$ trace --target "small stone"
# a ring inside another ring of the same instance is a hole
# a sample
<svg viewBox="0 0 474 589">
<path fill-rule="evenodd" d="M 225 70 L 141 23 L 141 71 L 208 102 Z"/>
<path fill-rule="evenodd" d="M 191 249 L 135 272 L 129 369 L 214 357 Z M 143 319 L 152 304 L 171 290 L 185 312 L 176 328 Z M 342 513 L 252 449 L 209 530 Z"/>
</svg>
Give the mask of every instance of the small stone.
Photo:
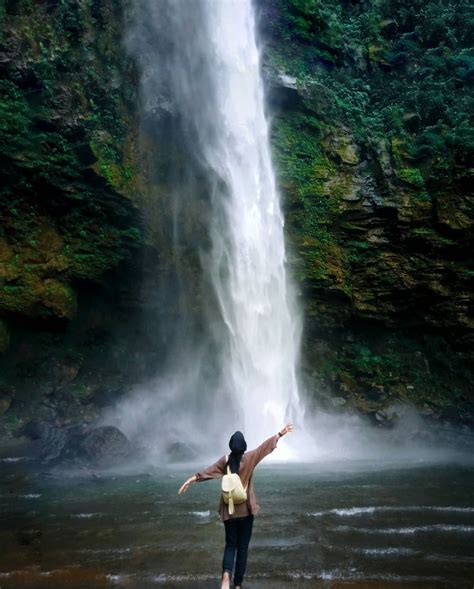
<svg viewBox="0 0 474 589">
<path fill-rule="evenodd" d="M 367 240 L 369 243 L 376 244 L 385 244 L 389 243 L 389 241 L 383 234 L 385 229 L 381 228 L 377 228 L 375 229 L 369 230 L 367 236 Z"/>
</svg>

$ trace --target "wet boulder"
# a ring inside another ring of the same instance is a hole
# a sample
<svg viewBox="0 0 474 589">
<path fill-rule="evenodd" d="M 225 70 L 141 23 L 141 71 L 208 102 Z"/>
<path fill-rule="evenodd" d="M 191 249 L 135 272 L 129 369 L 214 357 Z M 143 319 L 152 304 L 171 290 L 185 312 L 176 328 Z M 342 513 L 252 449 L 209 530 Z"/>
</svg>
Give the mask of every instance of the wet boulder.
<svg viewBox="0 0 474 589">
<path fill-rule="evenodd" d="M 66 444 L 66 435 L 64 431 L 47 423 L 33 420 L 26 424 L 20 433 L 24 435 L 32 440 L 32 452 L 33 456 L 43 462 L 47 463 L 52 461 L 60 455 Z"/>
<path fill-rule="evenodd" d="M 166 453 L 167 457 L 170 462 L 185 462 L 194 460 L 198 457 L 196 450 L 189 445 L 185 443 L 179 441 L 175 441 L 167 446 Z"/>
<path fill-rule="evenodd" d="M 80 450 L 82 455 L 90 462 L 98 464 L 110 464 L 117 463 L 130 458 L 133 453 L 133 446 L 125 435 L 116 426 L 101 426 L 91 430 L 83 439 L 80 444 Z"/>
<path fill-rule="evenodd" d="M 125 435 L 117 428 L 113 426 L 103 426 L 92 428 L 84 424 L 77 424 L 59 427 L 44 421 L 32 420 L 21 429 L 20 434 L 31 440 L 31 455 L 43 464 L 54 465 L 64 464 L 75 465 L 83 465 L 92 464 L 104 466 L 116 464 L 129 458 L 133 452 L 133 446 Z"/>
<path fill-rule="evenodd" d="M 43 463 L 48 464 L 61 461 L 67 454 L 73 440 L 81 436 L 84 428 L 80 426 L 58 427 L 45 421 L 31 420 L 18 433 L 30 439 L 32 443 L 31 450 L 32 456 Z"/>
</svg>

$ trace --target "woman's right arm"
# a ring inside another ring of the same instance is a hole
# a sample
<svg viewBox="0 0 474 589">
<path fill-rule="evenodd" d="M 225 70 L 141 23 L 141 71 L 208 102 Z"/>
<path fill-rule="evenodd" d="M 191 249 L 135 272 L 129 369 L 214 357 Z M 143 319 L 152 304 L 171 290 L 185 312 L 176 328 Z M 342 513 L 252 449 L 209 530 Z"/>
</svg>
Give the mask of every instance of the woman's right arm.
<svg viewBox="0 0 474 589">
<path fill-rule="evenodd" d="M 222 477 L 225 473 L 225 467 L 227 462 L 227 458 L 228 457 L 224 456 L 215 463 L 197 473 L 193 476 L 186 480 L 180 488 L 177 494 L 182 494 L 186 492 L 190 485 L 195 482 L 199 482 L 218 478 Z"/>
<path fill-rule="evenodd" d="M 178 492 L 180 495 L 186 492 L 191 484 L 195 482 L 196 482 L 196 477 L 194 474 L 194 476 L 187 479 L 180 488 Z"/>
</svg>

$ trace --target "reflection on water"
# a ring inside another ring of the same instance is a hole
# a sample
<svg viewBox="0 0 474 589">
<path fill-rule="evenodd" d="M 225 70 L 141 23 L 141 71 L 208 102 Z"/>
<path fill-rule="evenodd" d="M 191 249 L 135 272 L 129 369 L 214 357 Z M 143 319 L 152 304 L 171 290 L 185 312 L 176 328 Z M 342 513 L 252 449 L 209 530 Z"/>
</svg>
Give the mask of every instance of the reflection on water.
<svg viewBox="0 0 474 589">
<path fill-rule="evenodd" d="M 474 576 L 474 468 L 464 465 L 416 465 L 390 468 L 372 464 L 341 463 L 337 465 L 262 465 L 256 473 L 256 487 L 263 510 L 255 522 L 246 587 L 260 588 L 301 587 L 415 588 L 472 587 Z M 0 585 L 1 589 L 48 587 L 81 589 L 98 587 L 146 589 L 153 587 L 217 587 L 223 547 L 223 529 L 215 511 L 219 489 L 218 481 L 194 485 L 183 498 L 176 495 L 180 483 L 194 468 L 165 467 L 144 473 L 94 474 L 89 472 L 55 475 L 29 472 L 22 461 L 0 461 L 0 485 Z"/>
</svg>

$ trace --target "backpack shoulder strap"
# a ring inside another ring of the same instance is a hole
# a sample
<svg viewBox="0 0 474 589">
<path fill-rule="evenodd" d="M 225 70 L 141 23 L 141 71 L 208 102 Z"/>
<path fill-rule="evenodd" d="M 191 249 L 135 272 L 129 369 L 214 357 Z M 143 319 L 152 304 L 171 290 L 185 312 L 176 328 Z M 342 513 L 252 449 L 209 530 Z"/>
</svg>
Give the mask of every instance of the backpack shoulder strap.
<svg viewBox="0 0 474 589">
<path fill-rule="evenodd" d="M 228 463 L 229 457 L 229 455 L 226 455 L 226 460 L 227 470 L 227 474 L 230 475 L 231 473 L 230 468 Z"/>
</svg>

